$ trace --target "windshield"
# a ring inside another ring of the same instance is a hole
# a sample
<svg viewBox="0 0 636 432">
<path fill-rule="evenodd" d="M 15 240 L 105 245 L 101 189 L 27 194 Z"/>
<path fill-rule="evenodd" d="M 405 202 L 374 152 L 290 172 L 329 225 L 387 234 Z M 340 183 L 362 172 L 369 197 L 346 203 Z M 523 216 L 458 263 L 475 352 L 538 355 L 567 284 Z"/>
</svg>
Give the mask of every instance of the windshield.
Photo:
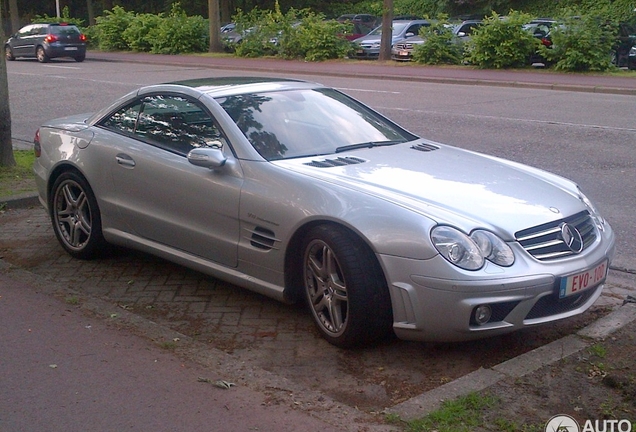
<svg viewBox="0 0 636 432">
<path fill-rule="evenodd" d="M 394 22 L 392 26 L 392 33 L 395 34 L 401 34 L 402 30 L 406 27 L 407 23 L 398 23 Z M 382 33 L 382 26 L 379 26 L 368 35 L 375 35 L 380 36 Z"/>
<path fill-rule="evenodd" d="M 268 160 L 274 160 L 336 153 L 337 149 L 367 143 L 366 148 L 374 145 L 395 144 L 413 140 L 417 137 L 340 92 L 332 89 L 305 89 L 253 94 L 249 94 L 218 98 L 218 102 L 232 118 L 259 154 Z"/>
</svg>

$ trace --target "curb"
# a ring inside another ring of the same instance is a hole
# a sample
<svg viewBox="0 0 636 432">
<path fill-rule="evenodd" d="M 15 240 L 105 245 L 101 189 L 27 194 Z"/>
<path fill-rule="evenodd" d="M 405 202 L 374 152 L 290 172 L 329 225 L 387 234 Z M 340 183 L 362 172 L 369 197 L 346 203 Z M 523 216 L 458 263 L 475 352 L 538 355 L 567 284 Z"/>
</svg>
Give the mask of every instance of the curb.
<svg viewBox="0 0 636 432">
<path fill-rule="evenodd" d="M 590 346 L 595 342 L 605 338 L 636 319 L 636 304 L 626 303 L 619 308 L 582 329 L 575 334 L 569 335 L 514 358 L 487 369 L 481 368 L 467 375 L 387 409 L 386 413 L 398 415 L 403 420 L 413 420 L 424 416 L 440 408 L 443 402 L 447 400 L 452 400 L 470 393 L 483 390 L 507 378 L 519 378 L 529 374 L 543 367 L 557 362 Z"/>
<path fill-rule="evenodd" d="M 0 211 L 3 210 L 25 208 L 27 208 L 41 205 L 37 193 L 27 193 L 5 197 L 0 197 Z"/>
</svg>

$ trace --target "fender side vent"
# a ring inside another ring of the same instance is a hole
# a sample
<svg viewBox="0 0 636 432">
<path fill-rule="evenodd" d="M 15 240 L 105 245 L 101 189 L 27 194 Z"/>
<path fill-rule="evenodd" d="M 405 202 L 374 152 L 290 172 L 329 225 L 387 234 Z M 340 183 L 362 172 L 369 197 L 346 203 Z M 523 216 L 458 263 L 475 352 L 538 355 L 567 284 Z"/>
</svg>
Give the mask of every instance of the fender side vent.
<svg viewBox="0 0 636 432">
<path fill-rule="evenodd" d="M 425 143 L 420 143 L 422 144 L 414 145 L 410 148 L 417 150 L 427 152 L 433 151 L 438 149 L 440 148 L 434 145 Z"/>
<path fill-rule="evenodd" d="M 270 250 L 275 249 L 274 244 L 279 241 L 275 236 L 274 232 L 268 229 L 261 227 L 256 227 L 252 230 L 248 230 L 252 236 L 249 237 L 251 245 L 256 248 L 264 250 Z"/>
<path fill-rule="evenodd" d="M 337 157 L 339 158 L 332 159 L 314 160 L 310 162 L 305 164 L 306 165 L 320 168 L 324 168 L 340 166 L 359 164 L 367 161 L 364 159 L 353 157 Z"/>
</svg>

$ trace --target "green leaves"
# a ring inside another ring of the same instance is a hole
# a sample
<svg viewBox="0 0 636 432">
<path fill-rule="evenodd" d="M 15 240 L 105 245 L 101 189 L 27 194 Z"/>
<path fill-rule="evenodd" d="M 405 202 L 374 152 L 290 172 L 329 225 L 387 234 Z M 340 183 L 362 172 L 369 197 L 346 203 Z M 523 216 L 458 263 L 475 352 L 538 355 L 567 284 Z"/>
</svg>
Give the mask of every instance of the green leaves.
<svg viewBox="0 0 636 432">
<path fill-rule="evenodd" d="M 501 17 L 495 13 L 485 19 L 484 24 L 473 32 L 473 36 L 467 43 L 467 61 L 481 68 L 503 68 L 526 66 L 530 57 L 537 49 L 541 42 L 530 33 L 522 27 L 532 19 L 530 15 L 515 11 L 511 11 L 506 17 Z"/>
</svg>

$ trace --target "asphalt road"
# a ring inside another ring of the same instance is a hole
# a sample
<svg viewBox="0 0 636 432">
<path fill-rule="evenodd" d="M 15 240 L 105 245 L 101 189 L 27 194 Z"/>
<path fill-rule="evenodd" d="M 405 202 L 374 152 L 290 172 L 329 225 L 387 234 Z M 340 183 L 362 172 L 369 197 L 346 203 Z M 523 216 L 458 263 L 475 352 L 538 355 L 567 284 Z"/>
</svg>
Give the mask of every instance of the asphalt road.
<svg viewBox="0 0 636 432">
<path fill-rule="evenodd" d="M 50 118 L 95 111 L 139 85 L 210 76 L 243 75 L 281 75 L 320 82 L 339 88 L 382 112 L 416 134 L 437 141 L 506 158 L 551 171 L 575 180 L 592 199 L 617 232 L 618 246 L 614 267 L 636 271 L 636 196 L 633 192 L 636 188 L 636 118 L 634 114 L 636 96 L 509 87 L 456 85 L 381 78 L 375 79 L 340 76 L 296 74 L 283 71 L 278 72 L 214 69 L 199 66 L 183 67 L 168 65 L 91 61 L 89 57 L 86 62 L 60 61 L 43 65 L 33 61 L 8 62 L 8 71 L 14 139 L 30 143 L 39 124 Z"/>
<path fill-rule="evenodd" d="M 304 387 L 317 390 L 349 405 L 372 412 L 399 402 L 480 367 L 488 367 L 568 333 L 595 315 L 480 343 L 448 345 L 417 344 L 393 340 L 361 352 L 342 352 L 319 339 L 305 310 L 280 304 L 142 254 L 127 251 L 96 264 L 69 260 L 57 244 L 44 211 L 29 208 L 5 216 L 0 241 L 6 249 L 4 259 L 91 297 L 105 298 L 124 309 L 133 311 L 231 355 L 236 363 L 262 368 Z M 633 117 L 635 96 L 502 87 L 454 85 L 399 80 L 304 74 L 296 77 L 330 84 L 363 101 L 418 134 L 434 140 L 519 161 L 564 175 L 579 182 L 616 229 L 619 240 L 615 268 L 636 270 L 634 207 L 636 121 Z M 94 62 L 89 59 L 81 64 L 61 61 L 43 65 L 33 61 L 11 62 L 8 66 L 14 138 L 28 144 L 39 124 L 50 118 L 96 110 L 138 85 L 209 76 L 256 75 L 253 71 L 231 71 L 189 66 Z M 611 280 L 618 289 L 624 282 L 625 271 L 613 270 Z M 618 290 L 605 298 L 617 300 L 623 293 Z M 262 72 L 257 74 L 296 76 L 282 71 L 278 73 Z"/>
</svg>

